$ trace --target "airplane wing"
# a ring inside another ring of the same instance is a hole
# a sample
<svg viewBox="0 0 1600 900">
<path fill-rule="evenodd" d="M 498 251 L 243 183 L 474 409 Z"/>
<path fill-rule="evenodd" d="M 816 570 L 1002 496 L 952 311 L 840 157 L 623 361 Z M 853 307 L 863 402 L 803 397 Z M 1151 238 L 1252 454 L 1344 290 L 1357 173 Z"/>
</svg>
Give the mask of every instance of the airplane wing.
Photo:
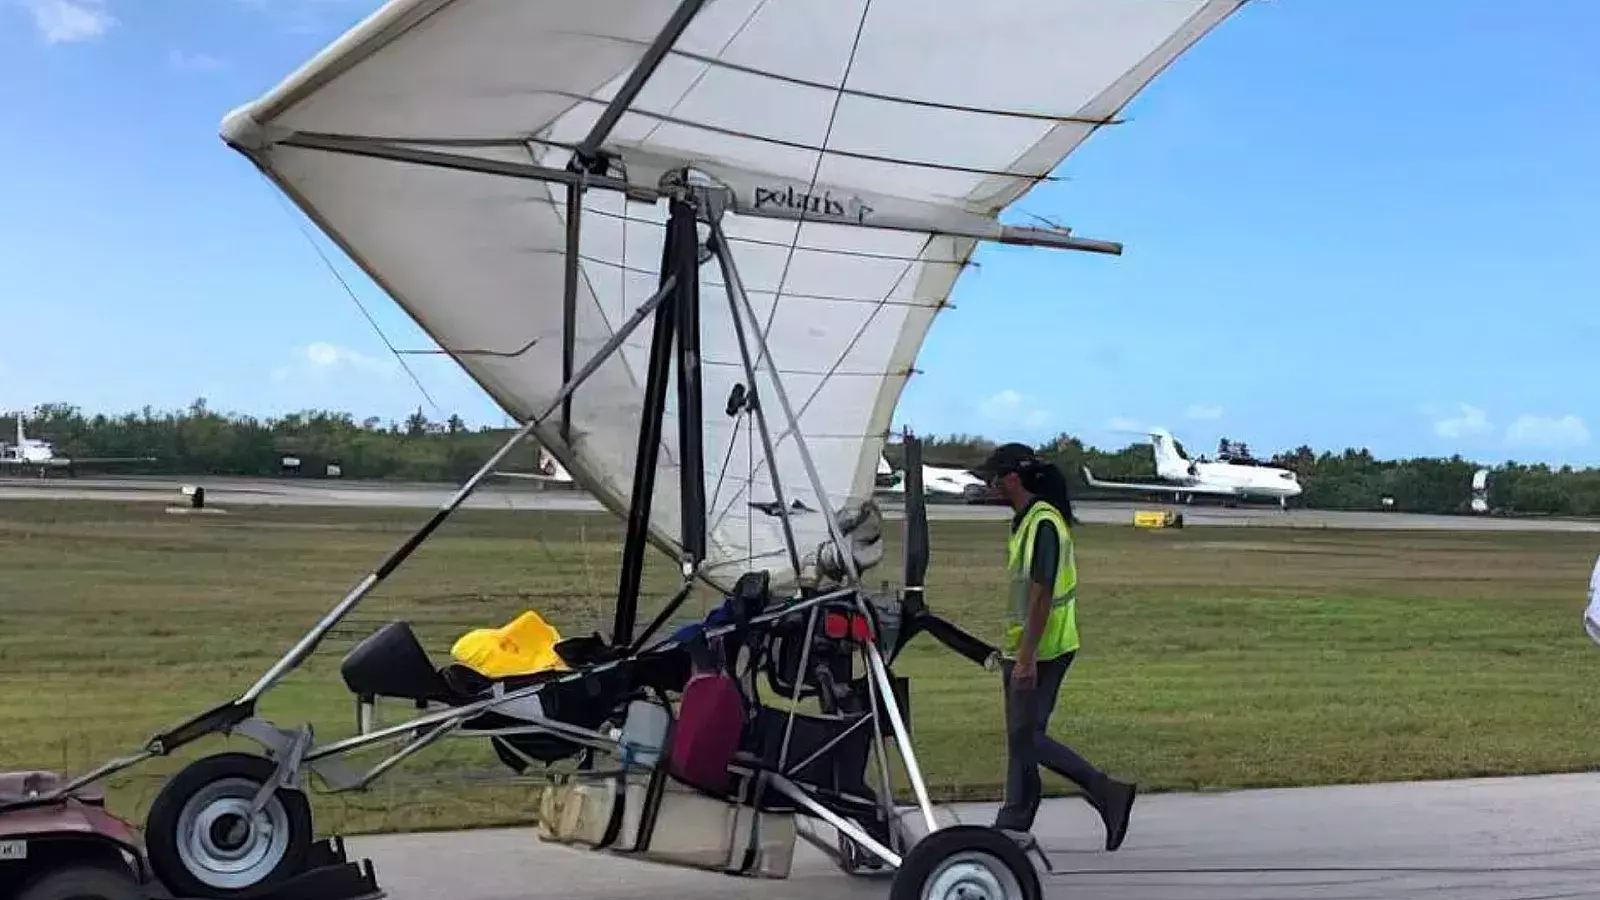
<svg viewBox="0 0 1600 900">
<path fill-rule="evenodd" d="M 152 463 L 158 461 L 156 457 L 106 457 L 102 458 L 54 457 L 44 460 L 3 457 L 0 461 L 0 465 L 39 467 L 64 467 L 91 464 L 140 463 Z"/>
<path fill-rule="evenodd" d="M 546 449 L 540 447 L 538 468 L 544 471 L 534 472 L 516 472 L 496 471 L 492 474 L 500 477 L 547 483 L 573 484 L 573 478 Z"/>
<path fill-rule="evenodd" d="M 491 474 L 497 477 L 526 480 L 539 482 L 560 483 L 570 483 L 570 479 L 557 476 L 538 473 L 512 472 L 505 472 L 497 471 Z"/>
<path fill-rule="evenodd" d="M 1190 494 L 1233 496 L 1240 492 L 1236 489 L 1199 484 L 1161 483 L 1111 482 L 1096 479 L 1086 465 L 1083 469 L 1086 482 L 1089 486 L 1099 489 L 1153 492 L 1179 492 Z"/>
</svg>

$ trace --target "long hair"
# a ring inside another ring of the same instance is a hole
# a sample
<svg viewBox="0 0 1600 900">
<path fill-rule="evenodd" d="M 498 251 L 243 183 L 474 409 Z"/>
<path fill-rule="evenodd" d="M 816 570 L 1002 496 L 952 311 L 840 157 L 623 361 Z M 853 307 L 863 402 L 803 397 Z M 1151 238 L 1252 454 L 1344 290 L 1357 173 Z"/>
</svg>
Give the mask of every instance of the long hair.
<svg viewBox="0 0 1600 900">
<path fill-rule="evenodd" d="M 1051 504 L 1061 513 L 1069 525 L 1079 525 L 1073 511 L 1067 479 L 1056 464 L 1043 460 L 1039 460 L 1018 473 L 1026 490 Z"/>
</svg>

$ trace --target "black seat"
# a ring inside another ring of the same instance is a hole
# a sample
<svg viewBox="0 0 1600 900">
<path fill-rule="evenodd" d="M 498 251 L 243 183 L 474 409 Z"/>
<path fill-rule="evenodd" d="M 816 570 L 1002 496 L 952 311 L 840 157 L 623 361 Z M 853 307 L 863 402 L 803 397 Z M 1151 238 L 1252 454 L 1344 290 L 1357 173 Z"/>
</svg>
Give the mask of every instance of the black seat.
<svg viewBox="0 0 1600 900">
<path fill-rule="evenodd" d="M 414 700 L 419 703 L 438 702 L 455 705 L 460 699 L 436 669 L 408 622 L 396 621 L 385 624 L 350 650 L 341 663 L 341 675 L 348 689 L 363 699 L 386 697 Z"/>
</svg>

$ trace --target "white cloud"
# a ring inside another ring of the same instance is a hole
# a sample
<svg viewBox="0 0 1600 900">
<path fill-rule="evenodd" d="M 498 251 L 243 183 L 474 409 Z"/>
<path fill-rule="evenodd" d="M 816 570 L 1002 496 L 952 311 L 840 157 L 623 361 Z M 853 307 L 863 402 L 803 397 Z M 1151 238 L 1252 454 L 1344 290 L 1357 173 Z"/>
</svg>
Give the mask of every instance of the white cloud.
<svg viewBox="0 0 1600 900">
<path fill-rule="evenodd" d="M 1130 418 L 1120 417 L 1114 417 L 1108 422 L 1107 427 L 1110 431 L 1127 432 L 1138 432 L 1142 433 L 1147 430 L 1138 422 Z"/>
<path fill-rule="evenodd" d="M 296 375 L 322 376 L 343 370 L 357 370 L 386 377 L 395 374 L 399 367 L 392 361 L 379 359 L 331 343 L 318 341 L 294 351 L 295 364 L 278 367 L 271 375 L 275 381 L 284 381 Z"/>
<path fill-rule="evenodd" d="M 227 64 L 223 60 L 205 53 L 191 53 L 179 50 L 172 50 L 167 57 L 170 68 L 181 71 L 214 71 L 222 68 Z"/>
<path fill-rule="evenodd" d="M 1191 404 L 1185 412 L 1186 418 L 1198 420 L 1214 420 L 1222 418 L 1224 410 L 1220 405 Z"/>
<path fill-rule="evenodd" d="M 1448 413 L 1433 411 L 1427 413 L 1434 418 L 1433 425 L 1435 433 L 1442 437 L 1450 439 L 1458 439 L 1487 432 L 1492 428 L 1486 412 L 1482 409 L 1465 403 L 1458 403 L 1453 411 Z"/>
<path fill-rule="evenodd" d="M 106 0 L 20 0 L 21 4 L 31 14 L 36 28 L 45 41 L 50 44 L 84 42 L 100 38 L 118 23 L 106 7 Z"/>
<path fill-rule="evenodd" d="M 1518 417 L 1507 430 L 1506 441 L 1516 445 L 1549 449 L 1570 448 L 1587 444 L 1591 438 L 1586 425 L 1580 417 L 1570 414 L 1559 417 L 1530 414 L 1525 414 Z"/>
<path fill-rule="evenodd" d="M 986 418 L 1005 425 L 1035 428 L 1043 426 L 1049 420 L 1049 413 L 1044 409 L 1032 404 L 1030 400 L 1015 390 L 1004 389 L 980 403 L 980 412 Z"/>
</svg>

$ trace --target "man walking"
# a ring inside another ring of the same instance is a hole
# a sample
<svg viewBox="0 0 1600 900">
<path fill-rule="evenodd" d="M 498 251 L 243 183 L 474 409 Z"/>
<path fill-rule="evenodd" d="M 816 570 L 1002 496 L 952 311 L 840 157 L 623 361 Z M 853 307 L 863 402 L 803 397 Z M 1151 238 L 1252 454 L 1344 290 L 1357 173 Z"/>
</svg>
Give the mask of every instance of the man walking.
<svg viewBox="0 0 1600 900">
<path fill-rule="evenodd" d="M 979 471 L 991 488 L 1003 496 L 1015 512 L 1008 544 L 1009 591 L 1002 666 L 1006 703 L 1008 767 L 1004 802 L 994 827 L 1025 836 L 1032 830 L 1043 788 L 1038 768 L 1041 764 L 1076 783 L 1106 825 L 1106 850 L 1115 852 L 1124 840 L 1137 786 L 1112 779 L 1068 747 L 1051 738 L 1046 731 L 1063 680 L 1080 646 L 1075 617 L 1077 574 L 1071 527 L 1072 511 L 1064 477 L 1056 466 L 1036 456 L 1028 446 L 1012 443 L 997 448 Z"/>
</svg>

